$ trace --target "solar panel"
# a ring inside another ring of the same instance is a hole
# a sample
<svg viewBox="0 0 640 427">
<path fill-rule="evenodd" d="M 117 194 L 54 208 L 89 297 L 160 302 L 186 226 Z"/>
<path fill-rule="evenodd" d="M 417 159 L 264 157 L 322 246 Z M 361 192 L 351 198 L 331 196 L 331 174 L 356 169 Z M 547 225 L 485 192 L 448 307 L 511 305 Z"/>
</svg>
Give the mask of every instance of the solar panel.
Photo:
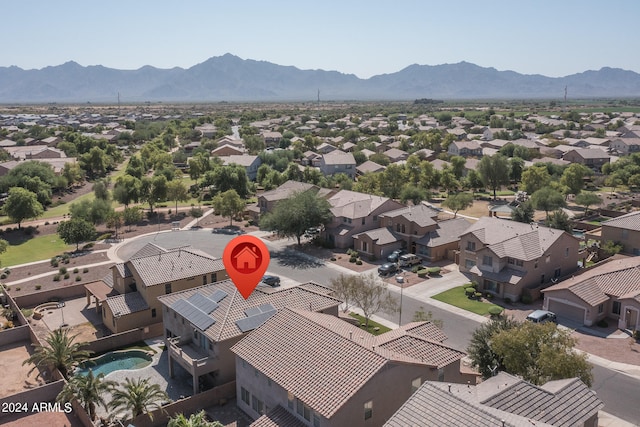
<svg viewBox="0 0 640 427">
<path fill-rule="evenodd" d="M 267 303 L 259 306 L 258 307 L 262 313 L 264 313 L 275 310 L 275 306 L 274 308 L 272 305 L 273 304 Z"/>
<path fill-rule="evenodd" d="M 188 302 L 195 306 L 202 311 L 207 314 L 209 314 L 218 308 L 218 304 L 214 301 L 203 295 L 197 292 L 187 299 Z"/>
<path fill-rule="evenodd" d="M 178 300 L 172 304 L 171 308 L 197 328 L 204 331 L 215 323 L 215 319 L 212 318 L 207 314 L 186 300 Z"/>
<path fill-rule="evenodd" d="M 270 318 L 278 312 L 275 309 L 270 311 L 264 312 L 241 319 L 240 319 L 235 322 L 238 327 L 241 331 L 243 333 L 253 330 L 257 328 L 263 324 Z"/>
<path fill-rule="evenodd" d="M 245 315 L 248 317 L 254 316 L 259 314 L 264 313 L 275 310 L 275 306 L 274 308 L 271 303 L 267 303 L 256 307 L 252 307 L 244 311 Z"/>
<path fill-rule="evenodd" d="M 221 290 L 217 289 L 219 290 L 215 290 L 213 294 L 208 297 L 210 299 L 218 303 L 224 299 L 228 294 L 225 291 Z"/>
</svg>

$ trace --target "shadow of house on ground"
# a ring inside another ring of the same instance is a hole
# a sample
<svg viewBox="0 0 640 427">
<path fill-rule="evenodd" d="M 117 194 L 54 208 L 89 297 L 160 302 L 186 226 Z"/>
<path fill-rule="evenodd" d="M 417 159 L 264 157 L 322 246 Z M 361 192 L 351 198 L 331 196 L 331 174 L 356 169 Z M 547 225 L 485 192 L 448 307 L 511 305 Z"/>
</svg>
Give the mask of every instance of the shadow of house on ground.
<svg viewBox="0 0 640 427">
<path fill-rule="evenodd" d="M 282 250 L 270 252 L 271 258 L 277 259 L 278 265 L 290 267 L 296 269 L 309 269 L 324 266 L 324 262 L 316 258 L 289 248 L 286 248 Z"/>
</svg>

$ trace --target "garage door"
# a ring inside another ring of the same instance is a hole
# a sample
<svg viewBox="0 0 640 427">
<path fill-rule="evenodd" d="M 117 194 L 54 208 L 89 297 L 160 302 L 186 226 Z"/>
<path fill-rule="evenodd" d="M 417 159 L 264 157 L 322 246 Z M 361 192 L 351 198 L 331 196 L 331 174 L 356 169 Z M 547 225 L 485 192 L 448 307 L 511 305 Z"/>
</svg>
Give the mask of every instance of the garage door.
<svg viewBox="0 0 640 427">
<path fill-rule="evenodd" d="M 580 326 L 584 324 L 584 318 L 585 310 L 582 308 L 576 307 L 572 305 L 568 305 L 558 301 L 553 300 L 549 300 L 548 309 L 556 314 L 558 318 L 562 319 L 566 319 L 575 322 L 579 322 Z"/>
</svg>

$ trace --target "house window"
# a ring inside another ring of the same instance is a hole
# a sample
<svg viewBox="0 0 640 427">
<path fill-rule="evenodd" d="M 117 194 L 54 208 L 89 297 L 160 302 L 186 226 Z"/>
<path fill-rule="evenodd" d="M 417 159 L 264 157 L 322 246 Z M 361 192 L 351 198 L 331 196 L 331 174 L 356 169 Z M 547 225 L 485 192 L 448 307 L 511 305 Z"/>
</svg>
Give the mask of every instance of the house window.
<svg viewBox="0 0 640 427">
<path fill-rule="evenodd" d="M 470 251 L 474 251 L 476 250 L 476 246 L 475 242 L 469 241 L 467 241 L 467 245 L 466 249 Z"/>
<path fill-rule="evenodd" d="M 538 260 L 536 260 L 534 264 L 534 269 L 537 269 L 538 267 Z"/>
<path fill-rule="evenodd" d="M 515 264 L 515 260 L 514 259 L 509 257 L 508 260 L 508 264 L 512 265 Z"/>
<path fill-rule="evenodd" d="M 493 293 L 498 294 L 500 293 L 500 286 L 497 282 L 485 279 L 484 282 L 484 289 Z"/>
<path fill-rule="evenodd" d="M 400 224 L 398 224 L 400 223 L 396 224 L 396 231 L 399 232 L 400 232 Z"/>
<path fill-rule="evenodd" d="M 545 260 L 546 263 L 550 263 L 551 258 L 550 255 L 547 255 L 546 259 Z"/>
<path fill-rule="evenodd" d="M 411 385 L 411 393 L 414 393 L 420 386 L 422 382 L 421 377 L 419 377 L 412 380 Z"/>
<path fill-rule="evenodd" d="M 294 399 L 295 401 L 294 395 L 290 392 L 287 393 L 288 397 L 288 408 L 292 410 L 293 410 L 294 406 Z"/>
<path fill-rule="evenodd" d="M 400 232 L 404 233 L 406 232 L 405 228 L 405 224 L 402 224 L 401 229 L 402 231 Z"/>
<path fill-rule="evenodd" d="M 554 278 L 559 278 L 561 274 L 561 268 L 557 268 L 556 270 L 555 268 L 554 274 Z"/>
<path fill-rule="evenodd" d="M 618 301 L 613 301 L 612 313 L 615 314 L 620 315 L 621 313 L 621 303 Z"/>
<path fill-rule="evenodd" d="M 523 267 L 523 261 L 521 260 L 516 260 L 516 266 L 521 267 Z"/>
<path fill-rule="evenodd" d="M 361 224 L 364 225 L 365 225 L 366 219 L 366 217 L 363 217 L 361 221 Z"/>
<path fill-rule="evenodd" d="M 165 294 L 170 294 L 172 291 L 172 287 L 171 283 L 166 283 L 165 286 Z"/>
<path fill-rule="evenodd" d="M 206 275 L 203 275 L 202 278 L 202 285 L 206 285 L 207 284 L 207 280 Z"/>
<path fill-rule="evenodd" d="M 439 368 L 438 371 L 438 380 L 439 382 L 443 382 L 445 379 L 445 373 L 444 368 Z"/>
<path fill-rule="evenodd" d="M 211 283 L 215 283 L 217 280 L 217 273 L 212 273 L 211 276 Z"/>
<path fill-rule="evenodd" d="M 366 420 L 372 418 L 373 405 L 373 401 L 369 401 L 364 404 L 364 419 Z"/>
<path fill-rule="evenodd" d="M 565 248 L 565 257 L 566 259 L 569 255 L 569 248 L 567 248 L 569 247 Z"/>
<path fill-rule="evenodd" d="M 483 265 L 492 266 L 492 257 L 487 255 L 484 255 L 483 258 Z"/>
<path fill-rule="evenodd" d="M 318 414 L 314 412 L 313 415 L 313 426 L 315 427 L 319 427 L 320 425 L 320 419 Z"/>
<path fill-rule="evenodd" d="M 362 244 L 362 248 L 363 252 L 367 252 L 367 242 L 364 242 L 363 240 Z"/>
<path fill-rule="evenodd" d="M 543 273 L 541 276 L 540 284 L 544 284 L 545 282 L 545 276 Z"/>
<path fill-rule="evenodd" d="M 475 260 L 469 259 L 465 259 L 465 268 L 470 269 L 474 267 L 475 267 L 476 263 Z"/>
<path fill-rule="evenodd" d="M 376 215 L 373 216 L 373 221 L 376 222 L 378 221 L 378 216 Z"/>
<path fill-rule="evenodd" d="M 243 402 L 247 405 L 251 404 L 250 403 L 250 393 L 243 387 L 241 387 L 241 398 Z"/>
<path fill-rule="evenodd" d="M 604 312 L 604 304 L 599 304 L 598 307 L 598 313 L 600 314 Z"/>
<path fill-rule="evenodd" d="M 622 229 L 622 234 L 621 239 L 624 240 L 628 239 L 628 230 L 626 229 Z"/>
<path fill-rule="evenodd" d="M 152 318 L 155 318 L 157 314 L 156 309 L 157 308 L 152 308 L 151 312 Z"/>
<path fill-rule="evenodd" d="M 263 401 L 259 400 L 254 394 L 252 397 L 252 406 L 253 410 L 257 412 L 259 414 L 264 414 L 264 405 Z"/>
</svg>

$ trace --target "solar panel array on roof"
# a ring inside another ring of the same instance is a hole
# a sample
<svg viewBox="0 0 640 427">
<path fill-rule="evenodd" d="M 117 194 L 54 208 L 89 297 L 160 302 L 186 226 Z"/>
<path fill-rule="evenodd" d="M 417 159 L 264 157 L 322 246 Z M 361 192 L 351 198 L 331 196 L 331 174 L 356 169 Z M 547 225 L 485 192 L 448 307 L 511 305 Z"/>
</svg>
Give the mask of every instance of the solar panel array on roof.
<svg viewBox="0 0 640 427">
<path fill-rule="evenodd" d="M 275 310 L 275 309 L 272 304 L 268 303 L 255 307 L 252 307 L 244 311 L 245 315 L 248 317 L 254 316 L 259 314 L 264 313 Z"/>
<path fill-rule="evenodd" d="M 224 291 L 219 289 L 218 290 L 214 290 L 216 291 L 207 298 L 211 299 L 217 303 L 218 303 L 224 299 L 228 294 Z"/>
<path fill-rule="evenodd" d="M 195 293 L 187 299 L 188 302 L 195 306 L 202 311 L 208 315 L 220 306 L 213 300 L 199 293 Z"/>
<path fill-rule="evenodd" d="M 202 331 L 204 331 L 216 322 L 215 320 L 206 313 L 186 300 L 176 300 L 171 306 L 171 308 L 197 328 Z"/>
<path fill-rule="evenodd" d="M 270 318 L 278 312 L 274 309 L 269 311 L 263 312 L 241 319 L 240 319 L 235 322 L 238 327 L 241 331 L 243 333 L 253 330 L 257 328 L 263 324 Z"/>
</svg>

